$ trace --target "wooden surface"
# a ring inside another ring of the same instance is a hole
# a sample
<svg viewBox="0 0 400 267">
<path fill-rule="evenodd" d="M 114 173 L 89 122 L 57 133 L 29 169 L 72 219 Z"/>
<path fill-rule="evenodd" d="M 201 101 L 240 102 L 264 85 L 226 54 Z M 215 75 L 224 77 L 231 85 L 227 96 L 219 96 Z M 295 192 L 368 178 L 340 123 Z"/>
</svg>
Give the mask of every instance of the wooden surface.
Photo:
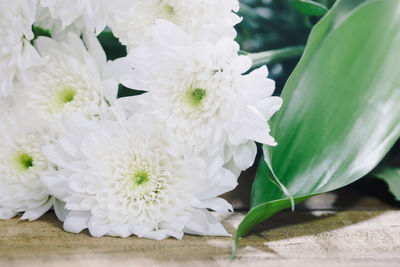
<svg viewBox="0 0 400 267">
<path fill-rule="evenodd" d="M 232 264 L 229 260 L 233 238 L 198 237 L 186 235 L 181 241 L 172 238 L 162 241 L 155 241 L 131 237 L 126 239 L 109 237 L 99 238 L 90 237 L 86 231 L 80 234 L 72 234 L 64 232 L 61 225 L 51 212 L 36 222 L 26 222 L 16 219 L 0 221 L 0 266 L 145 266 L 244 266 L 316 266 L 400 266 L 400 211 L 397 205 L 386 204 L 377 198 L 351 191 L 341 191 L 314 197 L 298 207 L 296 212 L 283 211 L 255 229 L 245 238 L 241 240 L 237 258 Z M 243 211 L 221 218 L 229 233 L 233 233 L 245 214 Z M 239 207 L 245 204 L 235 201 Z"/>
</svg>

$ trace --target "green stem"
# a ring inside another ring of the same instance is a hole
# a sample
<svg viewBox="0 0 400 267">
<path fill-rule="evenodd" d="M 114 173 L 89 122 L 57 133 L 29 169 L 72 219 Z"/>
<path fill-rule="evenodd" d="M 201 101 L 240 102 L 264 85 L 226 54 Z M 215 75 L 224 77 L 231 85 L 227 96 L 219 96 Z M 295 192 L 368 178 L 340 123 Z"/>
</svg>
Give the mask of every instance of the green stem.
<svg viewBox="0 0 400 267">
<path fill-rule="evenodd" d="M 299 45 L 301 46 L 295 46 L 289 47 L 273 50 L 266 51 L 255 53 L 249 53 L 248 55 L 253 61 L 252 68 L 260 67 L 260 66 L 264 65 L 268 65 L 289 59 L 295 58 L 301 56 L 304 50 L 304 45 Z"/>
</svg>

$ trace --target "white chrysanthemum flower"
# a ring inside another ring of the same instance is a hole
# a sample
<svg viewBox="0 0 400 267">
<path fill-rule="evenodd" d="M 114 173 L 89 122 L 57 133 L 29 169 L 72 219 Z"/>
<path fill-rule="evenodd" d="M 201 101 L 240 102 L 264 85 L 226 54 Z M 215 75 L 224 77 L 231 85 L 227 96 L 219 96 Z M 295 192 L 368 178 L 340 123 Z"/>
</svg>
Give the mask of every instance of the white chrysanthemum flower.
<svg viewBox="0 0 400 267">
<path fill-rule="evenodd" d="M 51 143 L 51 138 L 47 124 L 36 117 L 32 111 L 24 108 L 4 103 L 0 103 L 2 105 L 0 109 L 0 183 L 0 219 L 5 219 L 12 218 L 20 212 L 24 212 L 22 219 L 27 219 L 32 220 L 36 219 L 46 212 L 53 205 L 53 199 L 40 179 L 40 175 L 45 171 L 47 171 L 49 166 L 47 158 L 41 152 L 42 146 L 47 145 Z"/>
<path fill-rule="evenodd" d="M 67 1 L 63 0 L 40 0 L 41 6 L 48 8 L 51 15 L 55 20 L 60 19 L 63 29 L 75 23 L 86 27 L 90 31 L 95 30 L 98 34 L 104 29 L 107 23 L 108 13 L 112 7 L 115 3 L 115 1 L 103 0 L 71 0 Z"/>
<path fill-rule="evenodd" d="M 239 0 L 192 0 L 188 1 L 180 0 L 125 0 L 125 6 L 121 9 L 117 9 L 110 24 L 113 31 L 123 44 L 133 47 L 149 39 L 145 32 L 155 24 L 157 19 L 163 19 L 168 20 L 176 24 L 193 37 L 200 39 L 205 39 L 214 40 L 222 36 L 229 36 L 234 38 L 236 34 L 233 26 L 241 20 L 233 11 L 238 11 L 239 7 Z"/>
<path fill-rule="evenodd" d="M 195 153 L 205 152 L 206 156 L 225 152 L 225 159 L 227 163 L 232 157 L 238 169 L 245 169 L 253 163 L 256 152 L 254 141 L 269 145 L 275 145 L 275 141 L 270 135 L 268 120 L 281 105 L 281 98 L 271 96 L 274 90 L 274 81 L 267 78 L 268 72 L 265 66 L 243 75 L 251 67 L 251 60 L 245 56 L 237 56 L 239 46 L 229 38 L 220 39 L 215 45 L 207 42 L 191 42 L 190 38 L 176 26 L 161 19 L 154 28 L 153 35 L 153 41 L 132 50 L 130 54 L 134 70 L 124 83 L 130 88 L 144 90 L 149 92 L 139 96 L 124 98 L 120 100 L 127 109 L 153 115 L 167 124 L 184 144 L 190 145 Z"/>
<path fill-rule="evenodd" d="M 11 1 L 5 0 L 0 0 L 0 97 L 4 97 L 11 94 L 13 91 L 13 84 L 17 76 L 23 81 L 24 71 L 33 66 L 39 65 L 41 63 L 39 55 L 31 45 L 29 41 L 33 39 L 34 35 L 32 31 L 32 25 L 35 17 L 36 1 L 15 0 Z"/>
<path fill-rule="evenodd" d="M 207 208 L 226 213 L 232 207 L 225 201 L 217 196 L 236 187 L 236 178 L 232 173 L 214 164 L 208 165 L 203 159 L 185 155 L 180 146 L 168 132 L 164 130 L 161 123 L 153 122 L 149 116 L 136 116 L 126 120 L 119 114 L 119 121 L 109 120 L 90 121 L 71 113 L 65 118 L 64 123 L 67 133 L 60 138 L 58 144 L 45 147 L 44 152 L 50 161 L 58 165 L 59 171 L 50 171 L 42 176 L 42 180 L 48 187 L 51 193 L 65 202 L 66 215 L 63 228 L 70 232 L 77 233 L 86 228 L 96 237 L 106 235 L 126 237 L 133 234 L 144 238 L 163 239 L 169 236 L 180 238 L 186 233 L 209 235 L 228 235 L 220 223 L 211 214 Z"/>
<path fill-rule="evenodd" d="M 30 70 L 30 83 L 26 85 L 26 88 L 18 95 L 18 99 L 26 102 L 28 106 L 37 111 L 43 119 L 51 121 L 52 123 L 61 125 L 61 119 L 64 114 L 72 112 L 77 112 L 89 118 L 100 116 L 108 110 L 107 96 L 109 101 L 116 97 L 118 84 L 114 77 L 118 71 L 119 65 L 114 62 L 107 63 L 104 52 L 97 40 L 94 36 L 88 37 L 85 44 L 76 34 L 69 33 L 67 40 L 58 42 L 52 39 L 45 37 L 39 37 L 35 42 L 35 46 L 44 60 L 44 65 Z"/>
</svg>

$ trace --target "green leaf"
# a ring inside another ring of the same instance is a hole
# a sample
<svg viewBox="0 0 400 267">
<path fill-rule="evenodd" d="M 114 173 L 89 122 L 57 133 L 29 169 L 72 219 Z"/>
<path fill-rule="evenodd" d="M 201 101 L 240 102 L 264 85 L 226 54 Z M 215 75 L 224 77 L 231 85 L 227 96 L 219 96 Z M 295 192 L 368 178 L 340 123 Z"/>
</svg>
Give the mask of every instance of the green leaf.
<svg viewBox="0 0 400 267">
<path fill-rule="evenodd" d="M 97 37 L 105 52 L 106 52 L 107 58 L 109 60 L 114 60 L 118 58 L 123 57 L 127 55 L 126 47 L 119 42 L 119 41 L 107 27 L 103 32 L 100 33 Z"/>
<path fill-rule="evenodd" d="M 377 171 L 373 173 L 373 175 L 385 181 L 388 185 L 391 192 L 395 197 L 397 201 L 400 201 L 400 168 L 395 168 L 385 167 L 385 168 L 378 170 Z"/>
<path fill-rule="evenodd" d="M 32 31 L 34 34 L 34 39 L 35 39 L 40 36 L 52 37 L 51 36 L 51 31 L 49 29 L 45 29 L 38 26 L 32 25 Z"/>
<path fill-rule="evenodd" d="M 51 32 L 49 29 L 46 29 L 38 26 L 32 25 L 32 31 L 34 35 L 34 38 L 31 40 L 30 41 L 31 44 L 34 44 L 34 42 L 37 38 L 41 36 L 50 37 L 50 38 L 52 37 Z"/>
<path fill-rule="evenodd" d="M 267 155 L 276 178 L 283 184 L 296 203 L 313 195 L 333 190 L 346 185 L 360 178 L 372 170 L 385 155 L 400 135 L 400 71 L 398 67 L 400 40 L 400 0 L 375 0 L 359 5 L 361 1 L 344 0 L 337 2 L 324 18 L 314 27 L 308 41 L 302 58 L 286 84 L 282 94 L 284 105 L 271 122 L 272 133 L 279 145 L 269 149 Z M 249 231 L 255 225 L 282 209 L 288 207 L 289 197 L 278 187 L 268 181 L 268 175 L 257 175 L 252 194 L 252 209 L 239 226 L 236 235 L 236 241 Z M 259 173 L 266 172 L 267 165 L 263 160 L 259 167 Z"/>
<path fill-rule="evenodd" d="M 309 0 L 292 0 L 292 6 L 298 11 L 306 15 L 311 16 L 322 16 L 326 14 L 328 10 L 328 8 L 322 4 Z"/>
<path fill-rule="evenodd" d="M 119 84 L 118 87 L 118 91 L 117 98 L 121 98 L 126 97 L 140 95 L 146 93 L 146 91 L 138 90 L 126 87 L 121 84 Z"/>
</svg>

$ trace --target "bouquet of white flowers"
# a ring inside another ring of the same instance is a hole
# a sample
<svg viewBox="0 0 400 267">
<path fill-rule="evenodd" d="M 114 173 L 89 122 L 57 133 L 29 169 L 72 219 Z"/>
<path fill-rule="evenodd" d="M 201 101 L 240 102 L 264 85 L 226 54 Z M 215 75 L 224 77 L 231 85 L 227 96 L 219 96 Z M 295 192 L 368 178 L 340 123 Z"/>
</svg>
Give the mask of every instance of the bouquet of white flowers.
<svg viewBox="0 0 400 267">
<path fill-rule="evenodd" d="M 233 256 L 238 240 L 253 227 L 280 211 L 313 196 L 340 188 L 370 174 L 387 181 L 393 194 L 400 200 L 400 172 L 395 142 L 400 139 L 400 92 L 399 88 L 400 0 L 298 0 L 274 1 L 227 0 L 0 0 L 0 220 L 21 215 L 21 219 L 36 220 L 52 208 L 66 231 L 78 233 L 87 228 L 92 236 L 137 236 L 160 240 L 169 237 L 182 238 L 185 233 L 200 235 L 230 236 L 214 215 L 233 211 L 232 206 L 220 196 L 236 187 L 239 174 L 253 165 L 257 170 L 252 188 L 249 212 L 237 228 Z M 269 64 L 282 96 L 273 96 L 275 85 L 265 64 Z M 281 61 L 301 57 L 290 69 Z M 282 42 L 282 30 L 293 42 Z M 376 168 L 392 147 L 392 153 Z M 239 42 L 248 52 L 240 50 Z"/>
<path fill-rule="evenodd" d="M 7 219 L 23 212 L 21 219 L 36 220 L 53 206 L 66 231 L 77 233 L 87 228 L 93 237 L 106 235 L 126 237 L 133 235 L 160 240 L 170 236 L 181 239 L 184 233 L 203 235 L 229 235 L 209 210 L 224 213 L 232 211 L 232 205 L 218 196 L 235 188 L 239 174 L 253 164 L 257 151 L 255 141 L 268 145 L 276 145 L 269 133 L 268 119 L 281 107 L 281 98 L 272 96 L 275 82 L 267 78 L 269 72 L 265 66 L 249 72 L 252 62 L 249 57 L 238 54 L 239 46 L 234 40 L 236 33 L 234 27 L 241 19 L 234 13 L 239 7 L 238 0 L 198 0 L 189 2 L 172 0 L 127 1 L 92 0 L 88 1 L 28 0 L 7 1 L 0 0 L 0 75 L 1 79 L 0 136 L 0 219 Z M 96 36 L 105 29 L 113 33 L 127 49 L 127 55 L 109 62 Z M 146 93 L 117 99 L 119 84 Z"/>
</svg>

